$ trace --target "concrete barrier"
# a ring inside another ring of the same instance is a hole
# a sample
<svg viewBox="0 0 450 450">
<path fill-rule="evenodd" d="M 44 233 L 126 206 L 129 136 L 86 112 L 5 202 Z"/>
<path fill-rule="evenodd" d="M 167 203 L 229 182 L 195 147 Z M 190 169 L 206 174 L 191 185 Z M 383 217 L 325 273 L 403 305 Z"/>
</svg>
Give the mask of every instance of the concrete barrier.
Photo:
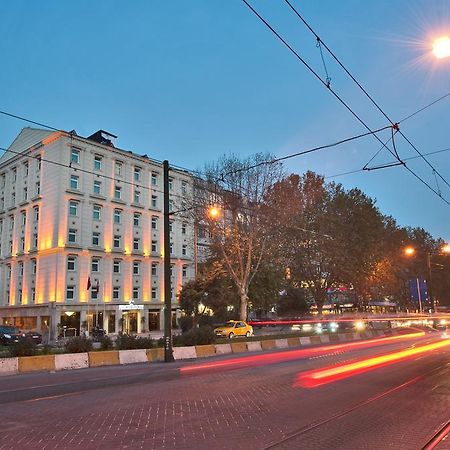
<svg viewBox="0 0 450 450">
<path fill-rule="evenodd" d="M 287 338 L 288 347 L 295 347 L 300 345 L 300 341 L 298 337 L 291 337 Z"/>
<path fill-rule="evenodd" d="M 323 336 L 309 336 L 311 344 L 320 344 L 322 343 L 321 338 Z"/>
<path fill-rule="evenodd" d="M 99 367 L 103 366 L 116 365 L 120 364 L 119 357 L 119 351 L 101 351 L 97 352 L 89 352 L 89 367 Z"/>
<path fill-rule="evenodd" d="M 160 361 L 164 361 L 164 348 L 154 348 L 150 349 L 147 349 L 146 352 L 147 360 L 150 362 Z"/>
<path fill-rule="evenodd" d="M 262 351 L 261 341 L 248 341 L 247 343 L 247 347 L 248 351 L 253 352 L 258 351 Z"/>
<path fill-rule="evenodd" d="M 330 341 L 330 336 L 328 335 L 321 335 L 320 338 L 321 343 L 329 343 Z"/>
<path fill-rule="evenodd" d="M 264 350 L 268 350 L 275 349 L 276 347 L 276 341 L 272 339 L 267 339 L 269 340 L 262 340 L 261 343 L 261 348 Z"/>
<path fill-rule="evenodd" d="M 311 345 L 311 341 L 310 337 L 301 337 L 299 338 L 300 344 L 301 345 Z"/>
<path fill-rule="evenodd" d="M 285 348 L 288 348 L 288 340 L 286 339 L 277 339 L 275 340 L 276 348 L 282 349 Z"/>
<path fill-rule="evenodd" d="M 55 355 L 55 370 L 68 370 L 85 368 L 89 367 L 89 360 L 88 353 L 74 353 L 70 354 L 61 354 Z"/>
<path fill-rule="evenodd" d="M 238 353 L 247 352 L 247 343 L 245 342 L 233 342 L 229 345 L 231 345 L 232 353 Z"/>
<path fill-rule="evenodd" d="M 41 371 L 55 371 L 55 355 L 43 355 L 39 356 L 18 357 L 18 370 L 22 373 L 26 372 Z"/>
<path fill-rule="evenodd" d="M 215 347 L 215 353 L 218 354 L 228 354 L 232 352 L 232 349 L 230 344 L 216 344 Z"/>
<path fill-rule="evenodd" d="M 189 346 L 185 347 L 174 347 L 173 350 L 173 355 L 175 360 L 192 359 L 198 358 L 197 357 L 196 350 L 195 346 Z"/>
<path fill-rule="evenodd" d="M 10 358 L 0 358 L 0 375 L 6 375 L 13 374 L 18 372 L 18 359 L 17 357 L 14 357 Z"/>
<path fill-rule="evenodd" d="M 197 358 L 206 357 L 212 356 L 216 354 L 215 346 L 211 344 L 212 345 L 199 345 L 195 347 L 196 351 L 196 354 Z"/>
<path fill-rule="evenodd" d="M 144 349 L 134 349 L 130 350 L 119 350 L 119 361 L 121 365 L 137 363 L 148 362 L 146 350 Z"/>
<path fill-rule="evenodd" d="M 330 342 L 335 343 L 339 342 L 340 341 L 339 336 L 338 334 L 331 334 L 327 337 L 329 337 Z"/>
</svg>

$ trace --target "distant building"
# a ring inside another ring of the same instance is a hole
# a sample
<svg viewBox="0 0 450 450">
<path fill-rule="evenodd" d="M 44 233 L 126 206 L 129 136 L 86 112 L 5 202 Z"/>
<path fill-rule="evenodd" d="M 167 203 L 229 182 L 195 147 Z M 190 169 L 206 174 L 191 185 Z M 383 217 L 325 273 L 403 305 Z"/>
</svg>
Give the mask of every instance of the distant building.
<svg viewBox="0 0 450 450">
<path fill-rule="evenodd" d="M 53 338 L 66 326 L 69 333 L 97 325 L 112 333 L 120 331 L 139 332 L 162 329 L 163 319 L 163 222 L 162 165 L 150 158 L 116 148 L 114 144 L 116 136 L 101 130 L 87 138 L 78 137 L 75 132 L 57 132 L 25 127 L 0 159 L 0 323 L 15 325 L 22 329 L 47 330 Z M 194 231 L 191 223 L 179 214 L 174 216 L 171 225 L 172 251 L 172 289 L 173 315 L 177 306 L 176 295 L 183 283 L 194 276 Z M 172 209 L 182 209 L 183 198 L 189 196 L 192 188 L 192 178 L 186 171 L 171 171 L 170 189 Z"/>
</svg>

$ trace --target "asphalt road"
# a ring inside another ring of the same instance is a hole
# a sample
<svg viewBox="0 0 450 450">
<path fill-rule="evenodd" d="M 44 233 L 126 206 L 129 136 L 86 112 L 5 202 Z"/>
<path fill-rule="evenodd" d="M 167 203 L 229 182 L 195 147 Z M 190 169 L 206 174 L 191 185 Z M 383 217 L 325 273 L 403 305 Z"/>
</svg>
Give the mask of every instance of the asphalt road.
<svg viewBox="0 0 450 450">
<path fill-rule="evenodd" d="M 450 418 L 450 347 L 314 388 L 295 387 L 294 382 L 298 374 L 309 370 L 356 360 L 434 342 L 438 337 L 428 336 L 421 339 L 364 349 L 345 351 L 341 348 L 319 356 L 310 355 L 301 359 L 249 367 L 245 355 L 212 358 L 207 361 L 222 363 L 237 358 L 241 366 L 234 370 L 206 367 L 192 373 L 180 372 L 180 368 L 204 365 L 204 361 L 182 363 L 123 366 L 44 374 L 0 377 L 0 449 L 52 449 L 56 448 L 113 449 L 322 449 L 421 449 Z M 450 449 L 450 436 L 437 446 L 438 450 Z M 276 353 L 267 352 L 267 363 Z"/>
</svg>

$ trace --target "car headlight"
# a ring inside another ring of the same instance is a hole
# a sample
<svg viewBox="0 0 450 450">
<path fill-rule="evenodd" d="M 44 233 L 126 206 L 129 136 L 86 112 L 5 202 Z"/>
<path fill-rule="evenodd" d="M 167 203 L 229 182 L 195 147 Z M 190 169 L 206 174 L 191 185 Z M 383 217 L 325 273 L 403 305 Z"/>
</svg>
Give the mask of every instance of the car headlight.
<svg viewBox="0 0 450 450">
<path fill-rule="evenodd" d="M 5 337 L 9 339 L 11 338 L 11 335 L 7 334 L 4 334 L 4 338 Z"/>
</svg>

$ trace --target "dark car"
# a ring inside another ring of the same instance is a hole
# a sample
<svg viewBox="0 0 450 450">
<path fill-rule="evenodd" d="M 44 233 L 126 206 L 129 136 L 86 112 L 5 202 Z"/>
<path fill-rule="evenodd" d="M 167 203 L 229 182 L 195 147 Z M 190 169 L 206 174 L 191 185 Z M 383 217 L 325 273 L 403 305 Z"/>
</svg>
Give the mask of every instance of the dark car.
<svg viewBox="0 0 450 450">
<path fill-rule="evenodd" d="M 20 331 L 17 327 L 11 326 L 1 325 L 0 328 L 0 342 L 4 345 L 12 344 L 15 343 L 19 342 L 19 340 L 24 338 L 25 334 Z"/>
<path fill-rule="evenodd" d="M 37 344 L 41 344 L 42 342 L 42 334 L 36 331 L 30 331 L 24 334 L 26 338 L 31 340 Z"/>
</svg>

